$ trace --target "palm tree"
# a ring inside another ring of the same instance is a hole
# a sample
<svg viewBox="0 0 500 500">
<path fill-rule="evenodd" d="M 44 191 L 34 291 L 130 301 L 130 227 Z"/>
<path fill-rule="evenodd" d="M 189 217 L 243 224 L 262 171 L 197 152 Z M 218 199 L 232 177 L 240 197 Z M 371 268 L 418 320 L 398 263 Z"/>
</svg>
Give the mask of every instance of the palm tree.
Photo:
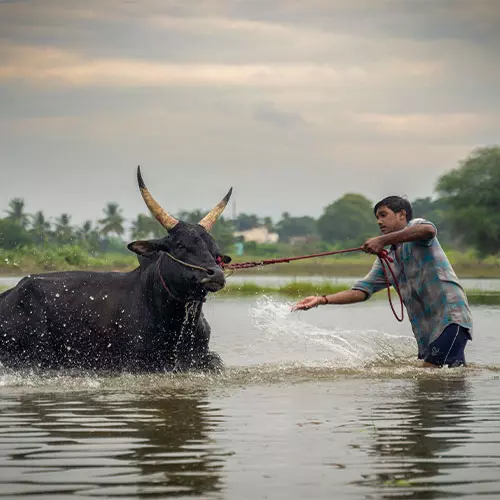
<svg viewBox="0 0 500 500">
<path fill-rule="evenodd" d="M 36 244 L 46 243 L 49 238 L 51 231 L 51 225 L 49 221 L 45 217 L 43 211 L 37 211 L 32 218 L 32 222 L 30 231 Z"/>
<path fill-rule="evenodd" d="M 273 221 L 271 217 L 265 217 L 263 220 L 263 221 L 264 226 L 269 230 L 267 231 L 273 232 L 274 230 L 274 225 Z"/>
<path fill-rule="evenodd" d="M 151 237 L 160 237 L 165 235 L 165 231 L 155 218 L 151 216 L 143 214 L 139 214 L 136 219 L 132 221 L 131 230 L 131 239 L 147 239 Z"/>
<path fill-rule="evenodd" d="M 92 221 L 86 220 L 76 231 L 76 236 L 80 242 L 81 245 L 87 247 L 91 252 L 95 252 L 99 250 L 100 246 L 100 238 L 98 230 L 93 226 Z"/>
<path fill-rule="evenodd" d="M 14 198 L 9 201 L 9 210 L 6 211 L 7 215 L 7 219 L 11 220 L 23 228 L 27 227 L 29 220 L 29 216 L 24 211 L 25 201 L 21 198 Z"/>
<path fill-rule="evenodd" d="M 109 202 L 103 210 L 105 217 L 98 221 L 101 226 L 100 232 L 107 237 L 110 233 L 114 233 L 118 236 L 120 236 L 124 233 L 124 229 L 123 224 L 125 220 L 121 213 L 122 211 L 118 204 L 114 202 Z"/>
<path fill-rule="evenodd" d="M 183 221 L 188 223 L 195 224 L 196 224 L 207 214 L 198 209 L 191 211 L 182 210 L 178 215 L 178 218 Z"/>
<path fill-rule="evenodd" d="M 58 243 L 63 244 L 67 244 L 71 242 L 74 236 L 73 228 L 70 224 L 71 218 L 70 214 L 64 213 L 60 215 L 60 217 L 56 218 L 55 236 Z"/>
</svg>

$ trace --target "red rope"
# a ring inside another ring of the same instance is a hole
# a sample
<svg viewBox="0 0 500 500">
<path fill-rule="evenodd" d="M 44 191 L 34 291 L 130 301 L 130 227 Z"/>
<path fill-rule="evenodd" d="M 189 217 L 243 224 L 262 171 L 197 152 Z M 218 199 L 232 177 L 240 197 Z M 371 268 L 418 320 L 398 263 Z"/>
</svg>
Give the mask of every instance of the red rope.
<svg viewBox="0 0 500 500">
<path fill-rule="evenodd" d="M 404 318 L 404 311 L 403 302 L 400 291 L 398 281 L 390 264 L 393 260 L 389 255 L 386 250 L 382 250 L 378 256 L 380 260 L 382 268 L 384 272 L 385 277 L 387 286 L 388 298 L 390 306 L 394 316 L 398 322 L 402 322 Z M 390 282 L 388 274 L 386 269 L 389 269 L 393 279 L 396 292 L 400 300 L 401 316 L 399 317 L 396 312 L 393 304 L 391 295 L 390 290 Z"/>
<path fill-rule="evenodd" d="M 385 276 L 387 287 L 389 303 L 394 316 L 398 322 L 402 322 L 404 318 L 404 309 L 398 282 L 394 273 L 390 265 L 393 261 L 386 250 L 382 250 L 378 255 Z M 288 263 L 292 261 L 300 260 L 331 255 L 335 255 L 340 254 L 358 251 L 362 251 L 362 247 L 351 248 L 307 255 L 286 258 L 257 261 L 253 261 L 240 263 L 226 264 L 222 264 L 223 269 L 233 270 L 253 268 L 273 264 L 284 263 Z M 395 288 L 400 300 L 401 312 L 400 317 L 396 312 L 392 300 L 390 289 L 390 281 L 387 269 L 388 269 L 392 276 L 394 282 Z"/>
<path fill-rule="evenodd" d="M 340 250 L 293 257 L 267 260 L 228 264 L 223 265 L 224 269 L 228 269 L 233 270 L 250 268 L 262 266 L 272 264 L 283 263 L 287 263 L 293 261 L 317 257 L 340 254 L 345 253 L 358 251 L 362 251 L 362 247 L 358 247 L 354 248 L 351 248 Z"/>
</svg>

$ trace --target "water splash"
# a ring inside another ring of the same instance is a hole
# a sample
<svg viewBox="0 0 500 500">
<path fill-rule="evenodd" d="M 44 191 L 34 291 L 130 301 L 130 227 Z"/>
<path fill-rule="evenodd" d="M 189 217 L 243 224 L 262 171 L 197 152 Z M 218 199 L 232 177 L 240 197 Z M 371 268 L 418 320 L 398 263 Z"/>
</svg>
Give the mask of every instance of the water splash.
<svg viewBox="0 0 500 500">
<path fill-rule="evenodd" d="M 175 371 L 178 366 L 180 371 L 182 371 L 183 366 L 188 367 L 192 366 L 194 359 L 194 351 L 195 335 L 202 309 L 202 302 L 198 301 L 189 301 L 191 302 L 186 302 L 185 307 L 184 317 L 177 342 L 174 348 L 176 363 Z"/>
<path fill-rule="evenodd" d="M 415 340 L 409 337 L 393 335 L 373 329 L 353 330 L 338 328 L 322 328 L 302 320 L 300 315 L 291 312 L 291 303 L 279 301 L 268 296 L 264 296 L 257 301 L 255 306 L 251 311 L 251 316 L 255 327 L 263 333 L 269 343 L 278 343 L 283 340 L 289 345 L 293 344 L 295 353 L 303 351 L 316 348 L 318 352 L 323 354 L 331 365 L 340 368 L 353 368 L 376 364 L 401 364 L 415 358 Z"/>
</svg>

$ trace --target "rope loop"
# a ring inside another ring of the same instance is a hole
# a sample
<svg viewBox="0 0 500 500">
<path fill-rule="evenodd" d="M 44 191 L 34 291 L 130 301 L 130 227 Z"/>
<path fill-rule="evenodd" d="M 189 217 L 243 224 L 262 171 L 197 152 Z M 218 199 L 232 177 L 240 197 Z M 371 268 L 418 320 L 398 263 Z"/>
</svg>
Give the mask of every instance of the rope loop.
<svg viewBox="0 0 500 500">
<path fill-rule="evenodd" d="M 384 248 L 378 255 L 384 274 L 386 281 L 388 297 L 389 303 L 394 316 L 398 322 L 402 322 L 404 319 L 404 311 L 403 302 L 400 291 L 398 281 L 391 266 L 390 265 L 393 261 L 388 252 Z M 396 292 L 399 297 L 400 301 L 400 316 L 397 314 L 393 304 L 390 289 L 391 285 L 390 280 L 387 270 L 388 269 L 393 279 Z"/>
</svg>

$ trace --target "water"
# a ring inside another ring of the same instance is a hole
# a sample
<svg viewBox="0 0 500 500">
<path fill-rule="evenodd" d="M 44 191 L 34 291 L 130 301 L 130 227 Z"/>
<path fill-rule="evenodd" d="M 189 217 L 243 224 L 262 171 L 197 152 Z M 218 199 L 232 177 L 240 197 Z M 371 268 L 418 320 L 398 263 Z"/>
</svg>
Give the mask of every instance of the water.
<svg viewBox="0 0 500 500">
<path fill-rule="evenodd" d="M 500 355 L 498 331 L 500 307 L 473 307 L 477 335 L 467 349 L 468 369 L 424 370 L 415 362 L 416 346 L 408 323 L 397 324 L 385 300 L 355 305 L 323 307 L 306 312 L 290 313 L 290 301 L 262 296 L 246 299 L 215 297 L 206 302 L 205 313 L 212 327 L 212 347 L 222 355 L 227 367 L 225 374 L 208 376 L 198 374 L 101 377 L 89 374 L 42 374 L 0 371 L 0 498 L 129 498 L 300 499 L 499 498 L 500 492 Z"/>
<path fill-rule="evenodd" d="M 228 278 L 229 283 L 240 284 L 248 281 L 253 282 L 261 286 L 280 286 L 292 282 L 305 282 L 342 284 L 353 285 L 360 277 L 326 277 L 317 275 L 305 276 L 287 276 L 277 275 L 251 274 L 243 271 Z M 490 278 L 486 279 L 478 278 L 461 278 L 460 281 L 464 288 L 485 291 L 500 291 L 500 279 L 496 278 Z M 15 286 L 21 278 L 16 276 L 0 277 L 0 288 L 9 286 Z"/>
</svg>

